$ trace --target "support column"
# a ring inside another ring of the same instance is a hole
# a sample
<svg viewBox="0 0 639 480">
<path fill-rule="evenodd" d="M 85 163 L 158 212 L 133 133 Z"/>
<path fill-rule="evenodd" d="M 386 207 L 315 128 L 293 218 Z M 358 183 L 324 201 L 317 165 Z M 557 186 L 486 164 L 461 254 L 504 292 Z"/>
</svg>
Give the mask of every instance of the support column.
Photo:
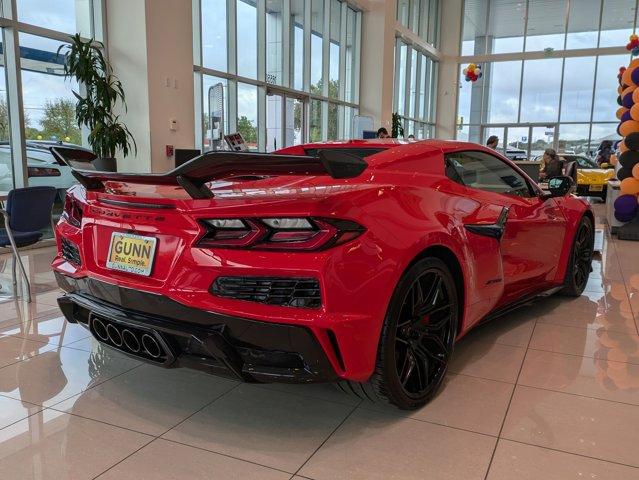
<svg viewBox="0 0 639 480">
<path fill-rule="evenodd" d="M 441 51 L 444 57 L 439 66 L 439 75 L 437 93 L 436 138 L 447 139 L 454 139 L 457 127 L 457 107 L 459 92 L 459 71 L 457 59 L 460 51 L 460 43 L 463 20 L 463 0 L 447 0 L 442 2 L 441 37 Z"/>
<path fill-rule="evenodd" d="M 490 91 L 492 63 L 482 64 L 482 78 L 472 83 L 471 90 L 470 118 L 466 121 L 471 124 L 469 128 L 469 141 L 481 143 L 486 139 L 481 139 L 481 125 L 487 122 L 489 110 L 487 106 L 488 102 L 483 98 L 483 93 Z M 492 37 L 483 35 L 475 37 L 475 54 L 482 54 L 486 51 L 491 51 L 492 47 Z"/>
<path fill-rule="evenodd" d="M 137 143 L 138 154 L 118 159 L 118 169 L 122 171 L 145 172 L 164 172 L 174 167 L 174 158 L 166 156 L 165 145 L 172 145 L 176 148 L 194 148 L 195 114 L 193 68 L 193 31 L 191 2 L 166 0 L 106 0 L 109 57 L 115 72 L 122 82 L 127 100 L 128 112 L 120 112 L 122 121 L 129 127 Z M 176 121 L 175 130 L 171 130 L 171 119 Z"/>
<path fill-rule="evenodd" d="M 359 92 L 360 110 L 360 115 L 372 116 L 375 126 L 385 126 L 390 133 L 393 109 L 394 70 L 396 7 L 396 2 L 383 0 L 358 1 L 364 11 L 361 23 L 362 28 L 361 49 L 360 80 L 362 87 Z"/>
</svg>

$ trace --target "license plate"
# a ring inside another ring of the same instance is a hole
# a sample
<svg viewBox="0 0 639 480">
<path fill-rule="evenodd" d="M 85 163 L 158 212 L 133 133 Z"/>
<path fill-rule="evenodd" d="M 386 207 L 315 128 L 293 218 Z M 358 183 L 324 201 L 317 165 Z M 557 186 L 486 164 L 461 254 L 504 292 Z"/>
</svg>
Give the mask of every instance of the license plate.
<svg viewBox="0 0 639 480">
<path fill-rule="evenodd" d="M 149 276 L 151 273 L 157 243 L 157 239 L 153 237 L 148 237 L 127 233 L 112 232 L 107 263 L 108 268 L 127 272 L 145 276 Z"/>
<path fill-rule="evenodd" d="M 601 184 L 597 185 L 590 185 L 589 187 L 589 191 L 592 192 L 599 192 L 603 191 L 603 185 Z"/>
</svg>

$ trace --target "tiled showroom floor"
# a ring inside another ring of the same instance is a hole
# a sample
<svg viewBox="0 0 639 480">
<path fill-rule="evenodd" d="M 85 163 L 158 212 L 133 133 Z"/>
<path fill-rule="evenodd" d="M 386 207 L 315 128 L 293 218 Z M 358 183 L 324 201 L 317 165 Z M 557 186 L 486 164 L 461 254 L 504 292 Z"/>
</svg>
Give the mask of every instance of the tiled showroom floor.
<svg viewBox="0 0 639 480">
<path fill-rule="evenodd" d="M 48 264 L 53 254 L 52 247 L 24 253 L 37 292 L 31 305 L 7 299 L 0 306 L 0 479 L 217 479 L 273 479 L 308 478 L 320 480 L 423 479 L 639 479 L 639 244 L 605 238 L 602 255 L 597 255 L 587 290 L 579 299 L 551 297 L 475 330 L 458 344 L 446 384 L 431 405 L 410 414 L 348 396 L 330 386 L 246 385 L 187 370 L 166 370 L 142 364 L 95 343 L 80 326 L 65 323 L 56 305 L 57 291 Z M 7 256 L 0 258 L 0 270 L 11 271 Z M 4 292 L 11 283 L 7 274 L 1 275 Z"/>
</svg>

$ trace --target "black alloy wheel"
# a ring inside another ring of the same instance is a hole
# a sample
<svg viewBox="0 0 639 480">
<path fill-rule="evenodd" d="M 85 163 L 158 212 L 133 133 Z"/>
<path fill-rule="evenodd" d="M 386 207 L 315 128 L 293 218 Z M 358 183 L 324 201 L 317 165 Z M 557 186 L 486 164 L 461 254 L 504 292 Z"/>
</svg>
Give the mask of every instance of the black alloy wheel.
<svg viewBox="0 0 639 480">
<path fill-rule="evenodd" d="M 594 243 L 594 227 L 591 220 L 587 217 L 583 217 L 577 229 L 574 240 L 568 267 L 564 291 L 567 295 L 574 296 L 579 296 L 584 291 L 588 281 L 589 275 L 592 270 L 592 262 Z"/>
<path fill-rule="evenodd" d="M 459 299 L 454 280 L 447 266 L 438 258 L 425 258 L 415 263 L 406 273 L 396 288 L 383 328 L 376 370 L 370 381 L 378 396 L 403 409 L 416 409 L 427 403 L 436 392 L 444 379 L 455 342 L 459 313 Z"/>
<path fill-rule="evenodd" d="M 435 269 L 431 269 L 424 272 L 414 280 L 404 300 L 396 330 L 395 341 L 395 354 L 397 373 L 404 392 L 409 396 L 422 397 L 445 374 L 447 363 L 452 351 L 454 335 L 450 328 L 453 310 L 458 306 L 452 303 L 442 272 Z"/>
</svg>

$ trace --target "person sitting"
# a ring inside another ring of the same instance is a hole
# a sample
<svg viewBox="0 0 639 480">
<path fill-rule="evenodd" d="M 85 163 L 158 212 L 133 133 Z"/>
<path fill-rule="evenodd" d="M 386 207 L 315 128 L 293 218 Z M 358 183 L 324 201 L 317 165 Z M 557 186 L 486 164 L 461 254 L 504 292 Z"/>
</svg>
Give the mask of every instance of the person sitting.
<svg viewBox="0 0 639 480">
<path fill-rule="evenodd" d="M 494 150 L 496 150 L 499 143 L 499 139 L 496 135 L 492 135 L 487 139 L 486 146 Z"/>
<path fill-rule="evenodd" d="M 390 136 L 386 128 L 384 127 L 380 127 L 377 132 L 377 138 L 383 139 L 390 138 Z"/>
<path fill-rule="evenodd" d="M 557 154 L 555 150 L 551 148 L 545 150 L 541 161 L 539 177 L 540 181 L 546 181 L 551 178 L 563 175 L 563 162 Z"/>
</svg>

